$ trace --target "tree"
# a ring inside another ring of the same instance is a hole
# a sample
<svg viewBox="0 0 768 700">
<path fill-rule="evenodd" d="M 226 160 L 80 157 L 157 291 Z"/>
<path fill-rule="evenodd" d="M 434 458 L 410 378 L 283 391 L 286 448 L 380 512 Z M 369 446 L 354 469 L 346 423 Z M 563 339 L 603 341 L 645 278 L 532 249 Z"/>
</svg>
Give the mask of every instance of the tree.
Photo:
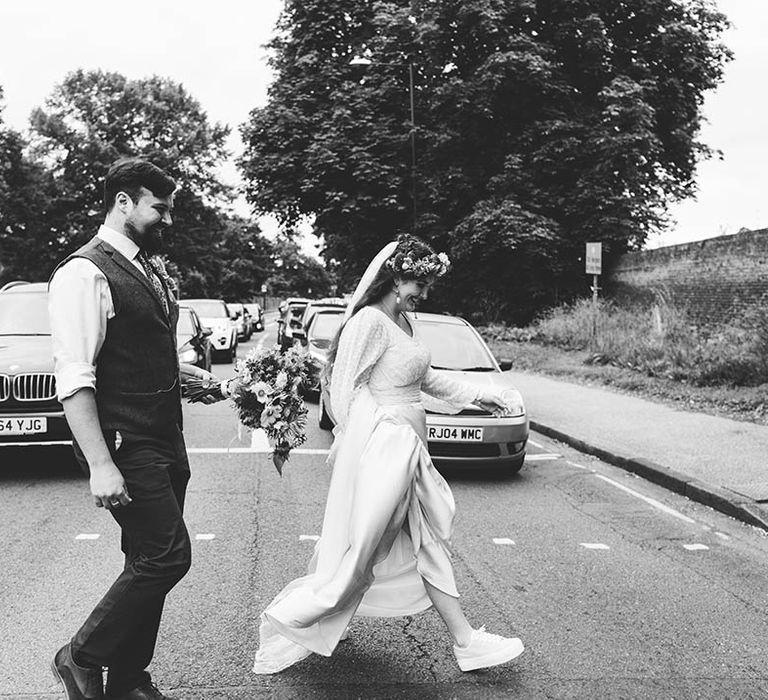
<svg viewBox="0 0 768 700">
<path fill-rule="evenodd" d="M 51 242 L 45 220 L 50 198 L 51 182 L 44 169 L 26 157 L 24 151 L 26 144 L 21 134 L 2 125 L 2 91 L 0 87 L 0 285 L 11 279 L 38 280 L 41 255 L 45 258 Z"/>
<path fill-rule="evenodd" d="M 275 296 L 284 296 L 321 297 L 329 295 L 334 287 L 331 277 L 325 269 L 319 262 L 300 252 L 299 248 L 296 242 L 286 237 L 279 237 L 274 245 L 274 268 L 268 284 L 271 294 Z"/>
<path fill-rule="evenodd" d="M 442 285 L 442 302 L 464 312 L 476 311 L 478 298 L 505 318 L 524 320 L 540 308 L 585 288 L 582 258 L 585 240 L 603 240 L 609 261 L 628 249 L 641 247 L 649 234 L 666 226 L 668 205 L 695 193 L 695 164 L 712 153 L 698 141 L 703 95 L 719 83 L 729 52 L 719 41 L 727 22 L 709 0 L 399 0 L 384 2 L 351 0 L 288 0 L 270 51 L 275 77 L 266 106 L 252 112 L 242 131 L 247 150 L 239 162 L 255 209 L 275 212 L 286 225 L 303 215 L 316 215 L 316 231 L 326 239 L 326 257 L 340 262 L 348 277 L 358 273 L 367 259 L 399 230 L 410 228 L 411 198 L 408 64 L 413 64 L 416 113 L 416 232 L 452 254 L 456 262 L 450 283 Z M 363 77 L 349 66 L 350 58 L 365 50 L 375 63 Z"/>
<path fill-rule="evenodd" d="M 120 157 L 143 156 L 166 170 L 179 184 L 174 215 L 175 224 L 166 251 L 169 258 L 183 260 L 185 266 L 205 264 L 193 255 L 213 247 L 213 233 L 232 194 L 220 181 L 216 169 L 227 155 L 224 143 L 230 127 L 210 123 L 199 103 L 178 83 L 155 76 L 147 79 L 129 80 L 118 73 L 78 70 L 71 73 L 56 87 L 43 108 L 35 109 L 32 115 L 32 153 L 52 174 L 54 190 L 47 218 L 52 232 L 51 256 L 42 261 L 45 275 L 53 263 L 89 239 L 103 219 L 102 192 L 103 179 L 111 163 Z"/>
</svg>

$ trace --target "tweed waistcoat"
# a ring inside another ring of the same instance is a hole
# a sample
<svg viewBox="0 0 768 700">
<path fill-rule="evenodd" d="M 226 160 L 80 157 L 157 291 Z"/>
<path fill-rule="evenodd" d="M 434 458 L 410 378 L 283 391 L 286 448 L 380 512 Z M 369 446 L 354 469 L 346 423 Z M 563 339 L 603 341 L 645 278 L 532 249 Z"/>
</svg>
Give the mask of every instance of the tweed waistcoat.
<svg viewBox="0 0 768 700">
<path fill-rule="evenodd" d="M 160 299 L 148 278 L 119 252 L 106 242 L 96 237 L 62 262 L 77 257 L 87 258 L 100 269 L 108 281 L 115 311 L 114 317 L 108 320 L 105 339 L 96 361 L 96 400 L 102 429 L 112 429 L 151 434 L 170 434 L 182 424 L 178 361 L 175 335 L 178 318 L 178 305 L 169 293 L 169 314 L 165 313 Z"/>
</svg>

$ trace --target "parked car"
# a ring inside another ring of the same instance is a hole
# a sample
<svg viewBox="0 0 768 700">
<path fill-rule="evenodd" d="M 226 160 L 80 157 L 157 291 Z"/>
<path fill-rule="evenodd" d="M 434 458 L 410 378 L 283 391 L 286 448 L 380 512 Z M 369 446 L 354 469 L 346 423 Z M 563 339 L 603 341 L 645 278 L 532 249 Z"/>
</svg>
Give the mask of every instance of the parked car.
<svg viewBox="0 0 768 700">
<path fill-rule="evenodd" d="M 236 302 L 227 302 L 227 307 L 229 315 L 236 327 L 239 341 L 248 341 L 252 334 L 250 316 L 244 304 Z"/>
<path fill-rule="evenodd" d="M 322 371 L 325 367 L 332 342 L 343 320 L 344 308 L 325 308 L 317 311 L 312 317 L 307 330 L 307 350 L 313 361 L 313 382 L 305 389 L 309 393 L 320 395 L 320 378 Z M 322 427 L 329 429 L 333 426 L 326 422 Z"/>
<path fill-rule="evenodd" d="M 210 372 L 212 363 L 212 350 L 210 338 L 212 331 L 209 327 L 202 325 L 196 312 L 192 307 L 180 306 L 179 311 L 179 317 L 176 331 L 178 356 L 179 362 L 197 366 Z"/>
<path fill-rule="evenodd" d="M 293 344 L 293 334 L 295 330 L 301 328 L 301 318 L 305 308 L 310 300 L 305 298 L 287 298 L 281 305 L 281 315 L 278 320 L 277 343 L 283 350 L 290 348 Z"/>
<path fill-rule="evenodd" d="M 347 304 L 343 299 L 337 298 L 326 298 L 322 299 L 309 301 L 304 308 L 300 321 L 301 325 L 293 330 L 292 337 L 292 341 L 294 345 L 301 345 L 305 347 L 308 345 L 307 336 L 309 326 L 316 314 L 322 310 L 335 310 L 343 314 Z"/>
<path fill-rule="evenodd" d="M 505 372 L 512 364 L 505 360 L 500 365 L 476 330 L 466 320 L 453 316 L 417 312 L 408 315 L 417 337 L 430 350 L 432 367 L 439 372 L 476 385 L 501 391 L 512 409 L 511 414 L 504 417 L 497 417 L 478 407 L 472 406 L 455 415 L 427 412 L 428 451 L 436 464 L 472 463 L 481 466 L 502 466 L 507 473 L 516 473 L 523 466 L 529 432 L 529 422 L 522 397 L 514 387 L 510 375 Z M 322 378 L 319 405 L 319 423 L 321 428 L 330 429 L 335 423 L 330 405 L 327 382 Z"/>
<path fill-rule="evenodd" d="M 264 322 L 263 311 L 260 304 L 255 302 L 253 303 L 248 303 L 244 304 L 250 315 L 252 332 L 264 332 Z"/>
<path fill-rule="evenodd" d="M 231 319 L 225 301 L 218 299 L 184 299 L 179 301 L 180 306 L 190 307 L 196 312 L 202 325 L 211 329 L 212 333 L 210 337 L 214 360 L 222 359 L 232 363 L 236 357 L 238 344 L 237 328 Z"/>
<path fill-rule="evenodd" d="M 56 387 L 48 310 L 48 294 L 47 283 L 33 283 L 15 282 L 5 285 L 0 292 L 0 447 L 71 445 L 72 436 L 64 415 L 63 408 L 56 397 Z"/>
</svg>

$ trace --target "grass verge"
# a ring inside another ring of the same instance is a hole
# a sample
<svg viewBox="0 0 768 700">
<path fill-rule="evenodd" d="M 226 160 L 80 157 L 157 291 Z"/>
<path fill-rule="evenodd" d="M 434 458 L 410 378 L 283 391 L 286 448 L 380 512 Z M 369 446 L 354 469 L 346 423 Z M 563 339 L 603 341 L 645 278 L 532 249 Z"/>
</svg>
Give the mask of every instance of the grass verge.
<svg viewBox="0 0 768 700">
<path fill-rule="evenodd" d="M 619 309 L 603 303 L 598 311 L 590 305 L 581 303 L 571 307 L 558 309 L 526 329 L 492 326 L 479 329 L 497 358 L 511 359 L 514 370 L 532 372 L 577 383 L 598 386 L 664 403 L 675 408 L 768 425 L 768 382 L 765 377 L 768 355 L 765 351 L 766 325 L 755 311 L 723 328 L 700 328 L 690 322 L 684 311 L 656 305 L 651 309 Z"/>
</svg>

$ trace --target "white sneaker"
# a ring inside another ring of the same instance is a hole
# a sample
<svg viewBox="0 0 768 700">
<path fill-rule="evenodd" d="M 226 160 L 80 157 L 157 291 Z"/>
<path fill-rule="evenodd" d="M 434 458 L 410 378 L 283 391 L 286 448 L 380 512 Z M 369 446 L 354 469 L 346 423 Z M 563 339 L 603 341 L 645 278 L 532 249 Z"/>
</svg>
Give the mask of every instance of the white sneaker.
<svg viewBox="0 0 768 700">
<path fill-rule="evenodd" d="M 524 651 L 523 642 L 518 638 L 508 638 L 498 635 L 487 633 L 484 626 L 476 630 L 473 630 L 470 642 L 467 646 L 461 647 L 454 645 L 453 650 L 460 669 L 465 672 L 488 667 L 505 663 L 514 659 Z"/>
</svg>

